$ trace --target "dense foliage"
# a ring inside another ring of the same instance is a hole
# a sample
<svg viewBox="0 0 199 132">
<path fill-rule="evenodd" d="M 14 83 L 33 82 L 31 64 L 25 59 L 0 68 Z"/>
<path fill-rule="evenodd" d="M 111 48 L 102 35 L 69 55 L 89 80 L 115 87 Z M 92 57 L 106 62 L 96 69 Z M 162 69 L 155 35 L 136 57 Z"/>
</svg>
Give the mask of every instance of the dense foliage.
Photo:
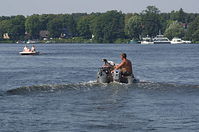
<svg viewBox="0 0 199 132">
<path fill-rule="evenodd" d="M 158 34 L 161 33 L 168 37 L 170 40 L 174 37 L 178 37 L 191 40 L 195 42 L 199 42 L 199 14 L 195 13 L 185 13 L 182 8 L 178 11 L 173 11 L 169 13 L 161 13 L 159 9 L 154 6 L 149 6 L 140 13 L 131 13 L 125 14 L 116 10 L 108 11 L 104 13 L 94 13 L 88 14 L 84 13 L 62 14 L 47 14 L 39 15 L 35 14 L 27 17 L 21 15 L 8 17 L 4 16 L 0 17 L 0 41 L 11 40 L 16 41 L 21 40 L 36 39 L 41 40 L 44 38 L 49 39 L 51 38 L 55 40 L 58 39 L 69 39 L 66 41 L 73 40 L 82 40 L 85 42 L 108 43 L 126 42 L 126 40 L 139 40 L 143 37 L 147 36 L 154 37 Z M 42 35 L 41 31 L 45 32 L 47 34 L 46 36 Z M 5 36 L 6 33 L 9 37 L 7 39 Z"/>
<path fill-rule="evenodd" d="M 94 41 L 98 42 L 99 43 L 114 43 L 115 40 L 119 38 L 123 38 L 124 36 L 124 16 L 121 12 L 113 11 L 109 11 L 103 14 L 102 14 L 96 18 L 93 24 L 93 29 Z"/>
</svg>

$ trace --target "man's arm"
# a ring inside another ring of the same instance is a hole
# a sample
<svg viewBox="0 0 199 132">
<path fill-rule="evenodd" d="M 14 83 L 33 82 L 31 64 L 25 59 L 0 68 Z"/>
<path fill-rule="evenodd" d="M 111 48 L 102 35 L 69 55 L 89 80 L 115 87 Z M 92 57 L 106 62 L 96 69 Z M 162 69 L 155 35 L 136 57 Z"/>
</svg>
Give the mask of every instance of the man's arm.
<svg viewBox="0 0 199 132">
<path fill-rule="evenodd" d="M 120 64 L 115 67 L 115 70 L 117 70 L 121 68 L 125 63 L 125 61 L 122 61 Z"/>
</svg>

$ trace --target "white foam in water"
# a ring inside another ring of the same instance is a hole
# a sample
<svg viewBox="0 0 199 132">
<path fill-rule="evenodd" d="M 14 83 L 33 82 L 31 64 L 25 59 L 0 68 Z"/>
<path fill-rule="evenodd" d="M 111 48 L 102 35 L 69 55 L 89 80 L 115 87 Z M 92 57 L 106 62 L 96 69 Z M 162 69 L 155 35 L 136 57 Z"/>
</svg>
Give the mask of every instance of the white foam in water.
<svg viewBox="0 0 199 132">
<path fill-rule="evenodd" d="M 79 83 L 83 85 L 90 85 L 91 86 L 98 83 L 97 82 L 96 80 L 91 80 L 87 82 L 85 82 Z"/>
</svg>

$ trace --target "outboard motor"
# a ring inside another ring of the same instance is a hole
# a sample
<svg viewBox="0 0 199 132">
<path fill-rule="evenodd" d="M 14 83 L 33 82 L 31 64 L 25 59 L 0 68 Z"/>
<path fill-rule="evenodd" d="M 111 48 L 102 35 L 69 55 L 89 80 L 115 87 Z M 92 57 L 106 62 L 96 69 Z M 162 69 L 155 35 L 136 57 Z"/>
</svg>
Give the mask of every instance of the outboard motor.
<svg viewBox="0 0 199 132">
<path fill-rule="evenodd" d="M 112 75 L 111 70 L 113 70 L 114 64 L 113 62 L 110 62 L 105 59 L 102 59 L 102 60 L 105 64 L 98 70 L 97 77 L 97 82 L 100 83 L 109 83 L 113 81 L 113 79 Z"/>
<path fill-rule="evenodd" d="M 100 83 L 110 83 L 112 81 L 112 77 L 110 68 L 108 67 L 104 67 L 100 68 L 97 74 L 97 82 Z"/>
<path fill-rule="evenodd" d="M 113 77 L 113 81 L 123 83 L 127 83 L 131 84 L 132 80 L 132 76 L 123 76 L 119 70 L 115 70 L 113 74 L 112 73 Z"/>
<path fill-rule="evenodd" d="M 115 70 L 113 74 L 112 72 L 113 80 L 113 81 L 120 82 L 121 75 L 120 72 L 121 71 Z"/>
<path fill-rule="evenodd" d="M 123 83 L 131 84 L 135 82 L 134 80 L 136 79 L 131 76 L 123 76 L 119 70 L 115 70 L 113 74 L 112 72 L 113 80 L 113 81 Z"/>
</svg>

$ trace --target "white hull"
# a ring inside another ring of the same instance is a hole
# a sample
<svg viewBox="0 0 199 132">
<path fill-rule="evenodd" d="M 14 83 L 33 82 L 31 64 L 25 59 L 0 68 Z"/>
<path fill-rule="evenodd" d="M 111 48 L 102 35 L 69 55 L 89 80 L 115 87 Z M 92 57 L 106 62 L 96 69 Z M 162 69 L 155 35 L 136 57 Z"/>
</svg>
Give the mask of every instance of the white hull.
<svg viewBox="0 0 199 132">
<path fill-rule="evenodd" d="M 20 55 L 38 55 L 40 53 L 38 52 L 19 52 Z"/>
<path fill-rule="evenodd" d="M 142 41 L 141 40 L 141 44 L 154 44 L 154 42 Z"/>
<path fill-rule="evenodd" d="M 171 42 L 169 41 L 154 41 L 154 44 L 171 44 Z"/>
</svg>

